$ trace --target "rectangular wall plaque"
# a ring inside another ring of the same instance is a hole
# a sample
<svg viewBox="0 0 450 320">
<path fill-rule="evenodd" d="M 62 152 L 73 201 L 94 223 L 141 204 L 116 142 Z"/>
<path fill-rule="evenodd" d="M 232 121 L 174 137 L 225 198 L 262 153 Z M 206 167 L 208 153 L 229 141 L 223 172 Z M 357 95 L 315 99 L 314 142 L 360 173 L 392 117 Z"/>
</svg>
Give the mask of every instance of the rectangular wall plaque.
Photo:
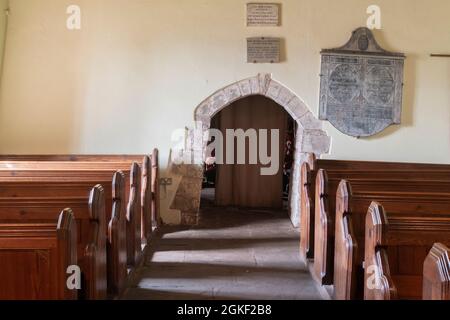
<svg viewBox="0 0 450 320">
<path fill-rule="evenodd" d="M 247 3 L 247 26 L 251 27 L 260 26 L 280 26 L 281 22 L 280 15 L 280 11 L 281 5 L 274 3 Z"/>
<path fill-rule="evenodd" d="M 247 63 L 280 63 L 280 38 L 266 37 L 258 37 L 256 38 L 247 38 Z"/>
</svg>

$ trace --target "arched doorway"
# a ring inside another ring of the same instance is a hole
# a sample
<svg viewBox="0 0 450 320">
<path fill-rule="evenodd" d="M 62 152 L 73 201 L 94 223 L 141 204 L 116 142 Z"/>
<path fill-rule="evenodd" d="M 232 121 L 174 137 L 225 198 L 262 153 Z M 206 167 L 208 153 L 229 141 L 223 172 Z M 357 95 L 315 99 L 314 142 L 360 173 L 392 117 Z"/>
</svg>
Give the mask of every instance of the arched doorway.
<svg viewBox="0 0 450 320">
<path fill-rule="evenodd" d="M 203 162 L 208 142 L 196 138 L 194 131 L 199 130 L 206 132 L 210 129 L 212 117 L 223 109 L 239 99 L 254 95 L 260 95 L 271 99 L 284 108 L 297 123 L 296 142 L 293 167 L 291 177 L 292 181 L 289 200 L 290 216 L 293 226 L 298 226 L 300 221 L 300 173 L 301 165 L 306 159 L 306 153 L 315 153 L 318 157 L 329 152 L 331 143 L 331 139 L 322 128 L 322 122 L 318 120 L 302 100 L 302 99 L 285 86 L 273 79 L 271 74 L 259 74 L 254 77 L 248 78 L 234 83 L 219 90 L 203 101 L 194 111 L 195 128 L 190 128 L 185 152 L 194 154 L 192 162 L 188 164 L 177 162 L 171 166 L 173 174 L 182 176 L 170 208 L 180 210 L 181 224 L 194 225 L 198 223 L 203 176 Z"/>
<path fill-rule="evenodd" d="M 292 169 L 295 142 L 296 122 L 281 106 L 271 99 L 260 95 L 253 95 L 236 101 L 216 114 L 211 120 L 211 127 L 220 137 L 210 135 L 210 148 L 205 163 L 204 177 L 201 206 L 211 206 L 266 209 L 284 210 L 288 209 L 289 182 Z M 227 149 L 231 145 L 233 150 Z"/>
</svg>

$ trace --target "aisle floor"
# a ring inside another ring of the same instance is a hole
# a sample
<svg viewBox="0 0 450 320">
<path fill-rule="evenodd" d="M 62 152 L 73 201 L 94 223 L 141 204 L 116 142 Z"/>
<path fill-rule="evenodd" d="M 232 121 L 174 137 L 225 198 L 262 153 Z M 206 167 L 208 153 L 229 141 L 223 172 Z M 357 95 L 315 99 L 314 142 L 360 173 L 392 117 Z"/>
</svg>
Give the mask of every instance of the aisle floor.
<svg viewBox="0 0 450 320">
<path fill-rule="evenodd" d="M 286 212 L 278 212 L 259 210 L 244 210 L 209 207 L 202 210 L 199 226 L 190 228 L 176 227 L 163 227 L 160 236 L 156 236 L 151 250 L 147 255 L 144 265 L 137 273 L 136 282 L 129 288 L 124 296 L 125 299 L 297 299 L 322 299 L 319 291 L 298 254 L 299 232 L 291 224 Z"/>
</svg>

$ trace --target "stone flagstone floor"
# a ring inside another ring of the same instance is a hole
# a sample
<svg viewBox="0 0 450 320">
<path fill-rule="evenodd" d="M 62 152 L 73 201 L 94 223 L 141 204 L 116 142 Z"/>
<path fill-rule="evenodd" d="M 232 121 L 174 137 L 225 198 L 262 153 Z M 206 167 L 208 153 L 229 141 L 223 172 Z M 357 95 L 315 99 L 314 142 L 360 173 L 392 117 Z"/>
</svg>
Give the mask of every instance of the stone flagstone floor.
<svg viewBox="0 0 450 320">
<path fill-rule="evenodd" d="M 222 299 L 322 299 L 317 287 L 311 278 L 304 264 L 299 259 L 298 250 L 299 232 L 291 225 L 286 212 L 277 212 L 257 210 L 239 210 L 235 209 L 207 207 L 202 209 L 200 226 L 194 228 L 172 227 L 164 227 L 160 236 L 156 238 L 151 251 L 147 256 L 144 266 L 138 270 L 135 283 L 125 292 L 124 299 Z"/>
</svg>

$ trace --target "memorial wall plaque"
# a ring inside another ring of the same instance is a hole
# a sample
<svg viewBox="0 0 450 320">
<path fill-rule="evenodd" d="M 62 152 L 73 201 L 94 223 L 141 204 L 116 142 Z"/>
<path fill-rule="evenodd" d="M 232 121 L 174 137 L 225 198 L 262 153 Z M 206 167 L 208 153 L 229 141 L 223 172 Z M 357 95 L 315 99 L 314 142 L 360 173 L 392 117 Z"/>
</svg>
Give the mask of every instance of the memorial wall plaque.
<svg viewBox="0 0 450 320">
<path fill-rule="evenodd" d="M 281 42 L 280 38 L 264 37 L 259 37 L 255 38 L 247 38 L 247 59 L 248 63 L 276 63 L 280 62 L 280 44 Z"/>
<path fill-rule="evenodd" d="M 332 49 L 325 49 L 321 51 L 322 60 L 319 111 L 319 119 L 327 120 L 340 131 L 348 135 L 358 137 L 372 136 L 382 131 L 392 124 L 400 124 L 401 120 L 403 81 L 403 72 L 405 55 L 401 53 L 388 52 L 379 46 L 370 30 L 366 28 L 359 28 L 353 32 L 351 39 L 343 47 Z"/>
<path fill-rule="evenodd" d="M 251 27 L 260 26 L 280 26 L 280 11 L 281 5 L 274 3 L 247 3 L 247 26 Z"/>
</svg>

